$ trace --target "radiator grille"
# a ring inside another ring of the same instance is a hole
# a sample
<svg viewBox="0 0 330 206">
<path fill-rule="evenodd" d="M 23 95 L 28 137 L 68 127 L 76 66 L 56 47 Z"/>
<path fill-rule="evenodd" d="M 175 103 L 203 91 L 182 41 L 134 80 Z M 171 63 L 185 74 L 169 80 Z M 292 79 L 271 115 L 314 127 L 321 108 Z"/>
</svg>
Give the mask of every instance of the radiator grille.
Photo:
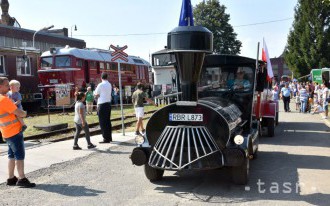
<svg viewBox="0 0 330 206">
<path fill-rule="evenodd" d="M 162 133 L 155 145 L 149 159 L 149 166 L 171 170 L 194 169 L 199 169 L 217 167 L 221 167 L 223 164 L 223 157 L 220 150 L 214 140 L 207 128 L 203 126 L 167 126 Z"/>
</svg>

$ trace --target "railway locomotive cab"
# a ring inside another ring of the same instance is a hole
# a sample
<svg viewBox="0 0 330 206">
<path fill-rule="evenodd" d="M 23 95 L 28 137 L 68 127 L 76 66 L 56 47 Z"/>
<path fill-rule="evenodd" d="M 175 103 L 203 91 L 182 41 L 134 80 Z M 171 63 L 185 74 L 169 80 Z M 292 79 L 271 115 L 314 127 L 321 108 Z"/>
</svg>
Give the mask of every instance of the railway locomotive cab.
<svg viewBox="0 0 330 206">
<path fill-rule="evenodd" d="M 134 165 L 144 166 L 146 177 L 151 181 L 161 180 L 165 170 L 195 170 L 216 169 L 224 167 L 230 167 L 232 171 L 232 181 L 237 184 L 246 184 L 248 180 L 250 159 L 258 152 L 258 131 L 259 125 L 258 121 L 252 119 L 255 78 L 255 60 L 243 57 L 227 55 L 206 55 L 211 53 L 213 48 L 213 34 L 204 27 L 180 26 L 168 33 L 168 50 L 175 55 L 182 95 L 180 100 L 155 112 L 148 122 L 145 135 L 136 137 L 137 147 L 132 151 L 131 159 Z M 235 73 L 239 70 L 244 70 L 249 78 L 249 83 L 246 83 L 246 88 L 236 88 L 235 81 Z"/>
</svg>

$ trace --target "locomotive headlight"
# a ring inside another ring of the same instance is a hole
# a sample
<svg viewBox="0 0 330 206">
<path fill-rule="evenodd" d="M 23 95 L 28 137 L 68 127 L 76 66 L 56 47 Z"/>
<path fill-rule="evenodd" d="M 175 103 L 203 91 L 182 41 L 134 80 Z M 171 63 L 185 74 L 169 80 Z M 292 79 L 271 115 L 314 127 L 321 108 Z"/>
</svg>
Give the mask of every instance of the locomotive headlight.
<svg viewBox="0 0 330 206">
<path fill-rule="evenodd" d="M 145 141 L 144 137 L 141 135 L 136 135 L 135 138 L 135 143 L 139 145 L 143 144 Z"/>
<path fill-rule="evenodd" d="M 239 145 L 243 144 L 244 140 L 243 136 L 241 135 L 236 135 L 234 138 L 234 143 L 238 145 Z"/>
</svg>

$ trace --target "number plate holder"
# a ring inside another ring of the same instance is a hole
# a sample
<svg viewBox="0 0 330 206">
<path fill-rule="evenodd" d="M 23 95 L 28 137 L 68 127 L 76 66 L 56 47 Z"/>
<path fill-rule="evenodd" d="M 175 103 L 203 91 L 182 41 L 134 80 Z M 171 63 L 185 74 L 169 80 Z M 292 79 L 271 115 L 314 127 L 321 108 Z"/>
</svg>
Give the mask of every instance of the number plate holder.
<svg viewBox="0 0 330 206">
<path fill-rule="evenodd" d="M 169 113 L 169 121 L 173 121 L 171 122 L 178 121 L 195 122 L 202 122 L 203 120 L 203 114 L 184 113 Z"/>
</svg>

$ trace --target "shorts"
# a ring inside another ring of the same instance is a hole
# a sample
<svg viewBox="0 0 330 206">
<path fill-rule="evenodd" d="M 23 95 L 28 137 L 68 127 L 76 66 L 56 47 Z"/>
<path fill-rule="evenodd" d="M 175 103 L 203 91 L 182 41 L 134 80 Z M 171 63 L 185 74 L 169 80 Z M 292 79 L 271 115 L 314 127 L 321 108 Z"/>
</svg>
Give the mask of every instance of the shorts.
<svg viewBox="0 0 330 206">
<path fill-rule="evenodd" d="M 135 109 L 136 117 L 138 118 L 142 118 L 144 115 L 144 107 L 136 107 Z"/>
<path fill-rule="evenodd" d="M 24 160 L 25 158 L 25 150 L 23 134 L 21 132 L 10 138 L 6 138 L 6 140 L 8 147 L 8 158 L 11 159 L 20 160 Z"/>
</svg>

